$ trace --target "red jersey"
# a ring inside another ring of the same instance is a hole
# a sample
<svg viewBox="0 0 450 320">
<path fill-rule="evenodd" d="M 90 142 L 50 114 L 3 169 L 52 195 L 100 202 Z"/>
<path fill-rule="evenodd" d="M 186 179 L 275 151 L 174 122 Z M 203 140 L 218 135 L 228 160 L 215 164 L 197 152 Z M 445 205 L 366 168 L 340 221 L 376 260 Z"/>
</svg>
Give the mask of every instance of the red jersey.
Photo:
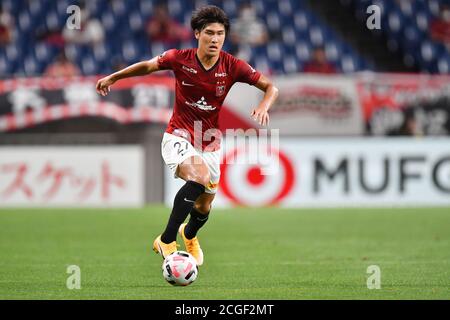
<svg viewBox="0 0 450 320">
<path fill-rule="evenodd" d="M 215 65 L 206 71 L 196 54 L 197 48 L 180 50 L 172 49 L 167 51 L 158 57 L 158 64 L 160 69 L 164 70 L 168 69 L 173 70 L 176 78 L 175 99 L 173 113 L 167 128 L 166 132 L 180 136 L 190 141 L 193 146 L 203 150 L 212 151 L 220 148 L 220 134 L 217 134 L 219 113 L 226 96 L 235 82 L 243 82 L 252 85 L 256 84 L 261 74 L 254 69 L 248 64 L 223 51 L 220 52 L 219 58 Z"/>
</svg>

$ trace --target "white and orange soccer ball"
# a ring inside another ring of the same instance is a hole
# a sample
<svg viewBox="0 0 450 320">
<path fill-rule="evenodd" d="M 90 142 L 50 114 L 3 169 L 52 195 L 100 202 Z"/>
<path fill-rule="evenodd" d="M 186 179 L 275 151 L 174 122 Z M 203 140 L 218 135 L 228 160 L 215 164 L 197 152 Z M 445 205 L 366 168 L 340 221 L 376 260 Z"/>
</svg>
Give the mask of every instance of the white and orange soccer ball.
<svg viewBox="0 0 450 320">
<path fill-rule="evenodd" d="M 183 251 L 176 251 L 166 257 L 162 265 L 163 276 L 166 281 L 175 286 L 186 286 L 192 283 L 197 279 L 198 275 L 198 269 L 197 264 L 195 259 L 192 255 L 187 252 Z"/>
</svg>

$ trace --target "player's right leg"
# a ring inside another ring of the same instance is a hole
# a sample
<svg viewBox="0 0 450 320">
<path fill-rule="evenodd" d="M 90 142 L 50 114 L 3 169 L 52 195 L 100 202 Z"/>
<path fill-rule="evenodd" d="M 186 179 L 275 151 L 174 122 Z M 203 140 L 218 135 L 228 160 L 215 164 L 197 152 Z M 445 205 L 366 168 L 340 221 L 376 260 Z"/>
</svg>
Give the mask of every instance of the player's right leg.
<svg viewBox="0 0 450 320">
<path fill-rule="evenodd" d="M 187 216 L 192 212 L 193 208 L 200 198 L 204 196 L 205 187 L 209 184 L 210 178 L 209 170 L 201 157 L 197 157 L 188 159 L 187 163 L 183 163 L 178 167 L 177 175 L 181 178 L 185 180 L 187 184 L 193 181 L 203 186 L 202 193 L 189 198 L 191 199 L 189 208 L 186 206 L 187 211 L 183 211 L 183 215 L 179 214 L 176 222 L 176 233 L 184 227 L 183 223 Z M 187 251 L 193 255 L 199 265 L 203 264 L 203 254 L 198 241 L 196 238 L 191 240 L 186 239 L 182 233 L 182 238 Z M 170 218 L 169 222 L 165 232 L 167 232 L 170 222 Z M 172 224 L 174 228 L 175 224 Z M 173 233 L 175 230 L 171 230 Z"/>
<path fill-rule="evenodd" d="M 192 146 L 184 139 L 171 135 L 165 135 L 162 145 L 162 152 L 164 160 L 169 167 L 174 171 L 176 177 L 183 178 L 186 182 L 179 190 L 174 199 L 173 208 L 166 227 L 163 233 L 154 240 L 153 247 L 154 251 L 162 255 L 164 258 L 171 253 L 177 250 L 176 237 L 180 226 L 189 214 L 196 200 L 205 190 L 205 186 L 209 183 L 210 177 L 208 168 Z"/>
<path fill-rule="evenodd" d="M 174 199 L 173 208 L 164 232 L 155 240 L 153 245 L 154 251 L 162 255 L 164 258 L 171 253 L 177 250 L 176 238 L 179 228 L 191 211 L 194 204 L 198 197 L 203 194 L 205 190 L 205 186 L 209 180 L 209 174 L 208 169 L 201 159 L 194 156 L 186 160 L 178 166 L 177 175 L 185 180 L 186 182 L 177 193 Z"/>
<path fill-rule="evenodd" d="M 179 232 L 185 245 L 186 251 L 193 255 L 196 259 L 199 266 L 203 264 L 204 260 L 204 256 L 197 233 L 205 224 L 208 220 L 214 198 L 217 191 L 220 178 L 220 164 L 221 154 L 220 150 L 212 152 L 202 152 L 202 158 L 208 167 L 210 175 L 210 180 L 203 194 L 199 197 L 197 199 L 190 213 L 190 218 L 188 223 L 181 225 Z"/>
</svg>

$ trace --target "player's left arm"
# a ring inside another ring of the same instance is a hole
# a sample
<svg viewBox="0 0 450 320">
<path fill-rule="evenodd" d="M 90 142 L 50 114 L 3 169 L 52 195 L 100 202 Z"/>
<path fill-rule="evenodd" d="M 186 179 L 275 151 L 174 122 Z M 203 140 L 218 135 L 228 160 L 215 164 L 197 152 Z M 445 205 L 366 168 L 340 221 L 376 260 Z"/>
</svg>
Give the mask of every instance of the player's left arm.
<svg viewBox="0 0 450 320">
<path fill-rule="evenodd" d="M 279 91 L 268 78 L 261 74 L 258 81 L 253 85 L 264 92 L 265 92 L 264 96 L 260 103 L 258 107 L 253 110 L 250 116 L 261 125 L 265 126 L 269 124 L 269 116 L 268 112 L 271 107 L 277 99 Z"/>
</svg>

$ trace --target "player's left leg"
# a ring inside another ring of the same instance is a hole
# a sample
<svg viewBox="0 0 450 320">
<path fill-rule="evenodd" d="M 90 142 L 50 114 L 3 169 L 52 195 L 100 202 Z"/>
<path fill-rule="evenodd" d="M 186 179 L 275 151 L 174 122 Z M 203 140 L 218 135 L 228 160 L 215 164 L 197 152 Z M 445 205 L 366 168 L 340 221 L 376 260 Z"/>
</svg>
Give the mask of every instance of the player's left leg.
<svg viewBox="0 0 450 320">
<path fill-rule="evenodd" d="M 185 228 L 184 233 L 187 239 L 191 239 L 196 237 L 198 231 L 205 224 L 209 217 L 209 215 L 215 195 L 216 194 L 210 194 L 205 192 L 197 199 L 190 213 L 190 218 Z"/>
<path fill-rule="evenodd" d="M 202 249 L 201 249 L 199 241 L 197 237 L 197 233 L 202 226 L 207 222 L 211 208 L 211 205 L 215 195 L 205 192 L 197 199 L 190 213 L 190 218 L 188 222 L 181 225 L 179 231 L 185 245 L 186 251 L 193 255 L 196 259 L 198 265 L 202 265 L 204 258 Z"/>
</svg>

